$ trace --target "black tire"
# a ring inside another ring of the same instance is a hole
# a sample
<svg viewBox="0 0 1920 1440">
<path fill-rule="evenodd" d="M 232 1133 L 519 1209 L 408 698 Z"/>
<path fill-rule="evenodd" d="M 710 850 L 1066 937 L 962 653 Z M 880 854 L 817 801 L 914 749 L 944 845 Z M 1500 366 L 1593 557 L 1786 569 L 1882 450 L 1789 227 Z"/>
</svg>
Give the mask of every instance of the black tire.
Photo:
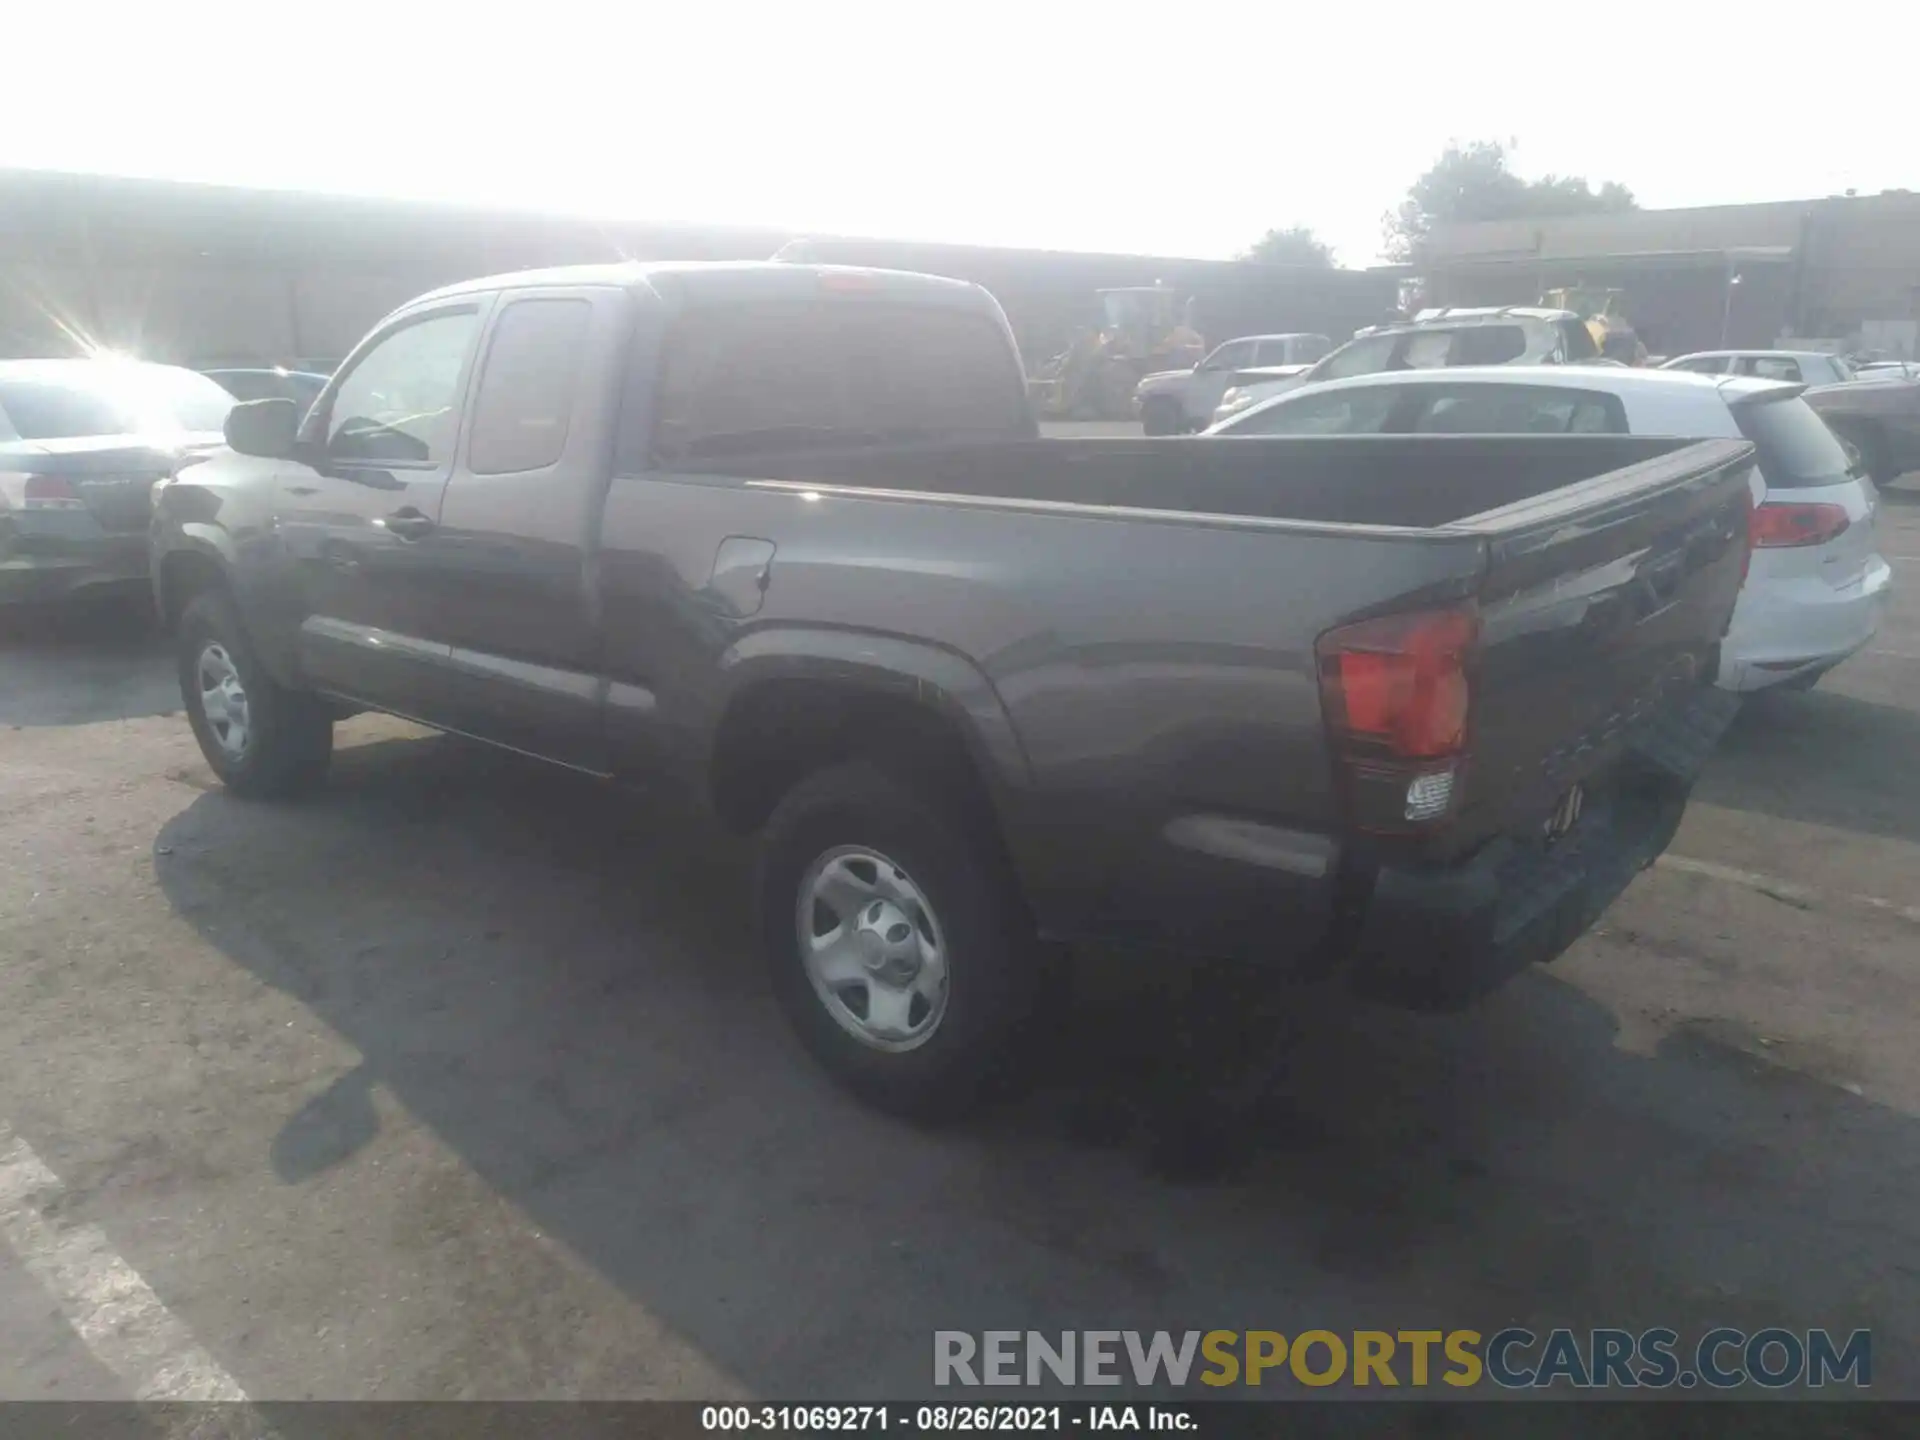
<svg viewBox="0 0 1920 1440">
<path fill-rule="evenodd" d="M 1830 427 L 1841 440 L 1857 452 L 1862 466 L 1876 485 L 1890 484 L 1896 477 L 1889 460 L 1886 437 L 1878 426 L 1868 422 L 1843 420 L 1836 420 Z"/>
<path fill-rule="evenodd" d="M 1176 402 L 1164 397 L 1149 397 L 1142 405 L 1141 416 L 1143 432 L 1148 437 L 1170 436 L 1179 434 L 1183 428 L 1181 412 Z"/>
<path fill-rule="evenodd" d="M 870 763 L 844 763 L 818 771 L 798 784 L 777 804 L 762 837 L 756 886 L 764 949 L 775 994 L 803 1043 L 828 1072 L 862 1099 L 879 1108 L 922 1122 L 948 1121 L 1029 1078 L 1027 1038 L 1046 974 L 1029 920 L 997 843 L 968 805 L 905 783 Z M 802 958 L 798 914 L 802 885 L 816 860 L 841 845 L 869 848 L 909 874 L 935 916 L 947 961 L 945 1010 L 916 1049 L 880 1050 L 849 1032 L 814 987 Z"/>
<path fill-rule="evenodd" d="M 281 798 L 307 792 L 324 781 L 332 750 L 332 721 L 330 709 L 317 697 L 279 685 L 261 665 L 229 596 L 210 590 L 196 597 L 185 609 L 177 630 L 177 665 L 184 706 L 205 759 L 229 790 L 251 798 Z M 206 710 L 200 682 L 201 660 L 213 645 L 229 659 L 244 690 L 248 725 L 245 746 L 237 756 L 224 747 Z"/>
</svg>

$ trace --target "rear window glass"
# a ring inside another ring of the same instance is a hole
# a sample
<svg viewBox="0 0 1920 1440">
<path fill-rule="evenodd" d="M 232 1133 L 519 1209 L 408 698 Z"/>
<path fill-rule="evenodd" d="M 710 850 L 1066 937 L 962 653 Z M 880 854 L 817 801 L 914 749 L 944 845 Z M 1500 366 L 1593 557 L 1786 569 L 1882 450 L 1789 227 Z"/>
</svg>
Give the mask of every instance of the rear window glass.
<svg viewBox="0 0 1920 1440">
<path fill-rule="evenodd" d="M 1624 409 L 1616 396 L 1567 388 L 1478 385 L 1440 391 L 1424 402 L 1411 427 L 1417 433 L 1504 434 L 1628 433 Z"/>
<path fill-rule="evenodd" d="M 1600 352 L 1587 325 L 1578 320 L 1570 319 L 1558 322 L 1566 358 L 1570 363 L 1599 357 Z"/>
<path fill-rule="evenodd" d="M 654 451 L 666 457 L 693 458 L 760 452 L 801 444 L 1031 435 L 1032 423 L 1017 362 L 999 328 L 978 315 L 932 308 L 852 302 L 693 311 L 680 321 L 666 346 L 656 403 Z"/>
<path fill-rule="evenodd" d="M 131 410 L 116 399 L 97 392 L 56 383 L 0 380 L 0 407 L 16 434 L 23 439 L 36 440 L 127 434 L 140 428 Z"/>
<path fill-rule="evenodd" d="M 1849 477 L 1848 455 L 1819 415 L 1802 399 L 1796 398 L 1738 404 L 1731 407 L 1741 433 L 1756 446 L 1759 467 L 1770 487 L 1841 483 Z"/>
<path fill-rule="evenodd" d="M 1468 328 L 1455 332 L 1448 362 L 1452 366 L 1505 364 L 1520 357 L 1527 351 L 1525 333 L 1520 327 L 1501 325 Z"/>
<path fill-rule="evenodd" d="M 218 431 L 235 398 L 206 376 L 168 366 L 105 363 L 77 366 L 73 375 L 0 378 L 0 409 L 19 437 L 30 440 L 72 438 L 173 430 Z"/>
<path fill-rule="evenodd" d="M 1797 382 L 1804 378 L 1799 365 L 1794 359 L 1786 357 L 1758 356 L 1739 358 L 1735 367 L 1737 373 L 1765 378 Z"/>
</svg>

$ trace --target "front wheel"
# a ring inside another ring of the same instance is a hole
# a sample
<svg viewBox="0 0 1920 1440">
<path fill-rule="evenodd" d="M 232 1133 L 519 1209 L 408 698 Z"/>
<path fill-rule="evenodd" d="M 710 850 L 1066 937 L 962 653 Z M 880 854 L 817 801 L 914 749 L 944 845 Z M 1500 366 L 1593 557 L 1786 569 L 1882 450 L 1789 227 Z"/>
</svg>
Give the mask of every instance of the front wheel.
<svg viewBox="0 0 1920 1440">
<path fill-rule="evenodd" d="M 261 665 L 231 601 L 223 593 L 207 592 L 191 601 L 179 624 L 177 658 L 184 707 L 204 757 L 227 788 L 249 797 L 278 798 L 308 790 L 325 778 L 332 747 L 332 715 L 319 698 L 278 685 Z"/>
<path fill-rule="evenodd" d="M 758 885 L 763 940 L 776 996 L 803 1042 L 830 1074 L 871 1104 L 921 1121 L 953 1118 L 1019 1073 L 1019 1045 L 1040 990 L 1041 968 L 1017 893 L 993 845 L 967 807 L 904 784 L 872 764 L 849 763 L 822 770 L 797 785 L 777 806 L 763 838 Z"/>
</svg>

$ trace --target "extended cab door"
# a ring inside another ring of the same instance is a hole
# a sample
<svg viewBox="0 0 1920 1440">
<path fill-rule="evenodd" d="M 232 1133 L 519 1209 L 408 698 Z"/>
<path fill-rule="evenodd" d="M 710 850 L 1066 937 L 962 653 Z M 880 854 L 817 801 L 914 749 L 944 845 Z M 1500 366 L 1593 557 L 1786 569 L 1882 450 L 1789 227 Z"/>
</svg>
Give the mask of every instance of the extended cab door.
<svg viewBox="0 0 1920 1440">
<path fill-rule="evenodd" d="M 605 769 L 597 550 L 607 490 L 630 301 L 623 288 L 580 286 L 503 292 L 487 327 L 465 433 L 441 506 L 436 542 L 441 561 L 435 573 L 453 677 L 454 729 L 594 772 Z"/>
<path fill-rule="evenodd" d="M 301 426 L 301 455 L 281 468 L 275 523 L 296 572 L 300 667 L 313 686 L 430 723 L 442 723 L 447 711 L 447 640 L 436 572 L 441 495 L 452 466 L 461 405 L 490 296 L 479 295 L 423 305 L 391 319 L 355 350 Z"/>
</svg>

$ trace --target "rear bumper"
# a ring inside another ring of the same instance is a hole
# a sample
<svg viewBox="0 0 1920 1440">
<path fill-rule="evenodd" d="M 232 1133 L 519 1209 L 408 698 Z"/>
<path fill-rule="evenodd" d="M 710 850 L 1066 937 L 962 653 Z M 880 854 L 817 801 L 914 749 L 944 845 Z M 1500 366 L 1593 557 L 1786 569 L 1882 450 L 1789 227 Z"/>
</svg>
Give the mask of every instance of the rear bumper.
<svg viewBox="0 0 1920 1440">
<path fill-rule="evenodd" d="M 1577 824 L 1556 842 L 1539 832 L 1504 835 L 1452 864 L 1432 865 L 1369 858 L 1360 845 L 1219 817 L 1185 817 L 1164 827 L 1154 865 L 1132 869 L 1134 899 L 1151 893 L 1153 901 L 1132 913 L 1182 916 L 1192 922 L 1177 932 L 1136 927 L 1129 938 L 1192 953 L 1265 959 L 1319 976 L 1343 976 L 1350 988 L 1368 999 L 1417 1010 L 1456 1010 L 1489 993 L 1524 968 L 1556 959 L 1667 848 L 1683 815 L 1692 785 L 1741 703 L 1736 695 L 1702 688 L 1634 737 L 1628 750 L 1586 785 L 1586 800 Z"/>
<path fill-rule="evenodd" d="M 1418 1010 L 1456 1010 L 1489 993 L 1526 967 L 1551 961 L 1563 953 L 1670 843 L 1686 806 L 1686 787 L 1652 782 L 1619 787 L 1589 800 L 1576 827 L 1559 841 L 1505 839 L 1490 844 L 1463 865 L 1437 871 L 1382 867 L 1347 965 L 1353 988 L 1367 998 Z"/>
<path fill-rule="evenodd" d="M 1380 867 L 1346 963 L 1352 986 L 1366 997 L 1423 1011 L 1457 1009 L 1486 994 L 1529 965 L 1548 963 L 1561 955 L 1673 840 L 1695 780 L 1740 706 L 1736 696 L 1700 690 L 1641 734 L 1604 779 L 1592 783 L 1578 823 L 1558 841 L 1518 834 L 1493 841 L 1462 863 L 1446 868 Z"/>
<path fill-rule="evenodd" d="M 1875 555 L 1857 582 L 1837 589 L 1816 575 L 1752 586 L 1742 593 L 1722 649 L 1718 685 L 1728 691 L 1753 691 L 1786 681 L 1811 671 L 1830 668 L 1869 643 L 1877 632 L 1891 586 L 1891 569 L 1882 557 Z"/>
<path fill-rule="evenodd" d="M 144 584 L 149 577 L 146 534 L 119 534 L 102 531 L 89 515 L 74 514 L 53 516 L 0 516 L 0 604 L 58 601 L 79 590 L 95 586 Z"/>
</svg>

